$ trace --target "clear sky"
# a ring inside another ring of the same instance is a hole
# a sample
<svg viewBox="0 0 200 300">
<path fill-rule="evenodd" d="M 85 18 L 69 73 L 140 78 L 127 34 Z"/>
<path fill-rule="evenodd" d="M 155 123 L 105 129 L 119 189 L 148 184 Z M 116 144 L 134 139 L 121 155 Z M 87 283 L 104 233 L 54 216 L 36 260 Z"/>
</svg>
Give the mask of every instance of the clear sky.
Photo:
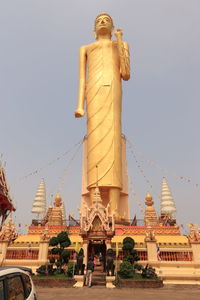
<svg viewBox="0 0 200 300">
<path fill-rule="evenodd" d="M 159 198 L 161 181 L 163 176 L 167 177 L 177 208 L 178 224 L 200 223 L 200 140 L 199 136 L 200 120 L 199 116 L 200 110 L 200 1 L 196 0 L 125 0 L 121 1 L 115 0 L 76 0 L 72 1 L 62 0 L 0 0 L 0 112 L 0 153 L 3 153 L 11 192 L 17 208 L 15 215 L 16 223 L 29 224 L 33 216 L 31 210 L 36 191 L 41 178 L 45 179 L 47 190 L 47 200 L 60 189 L 68 213 L 73 212 L 78 216 L 77 208 L 80 202 L 81 180 L 81 149 L 74 155 L 76 148 L 72 148 L 86 133 L 86 119 L 75 119 L 73 115 L 77 105 L 78 79 L 78 52 L 80 46 L 94 41 L 93 31 L 94 19 L 99 13 L 106 12 L 113 17 L 115 28 L 123 28 L 124 40 L 128 41 L 131 53 L 131 79 L 123 84 L 123 131 L 127 138 L 146 156 L 151 159 L 151 165 L 135 152 L 138 163 L 136 163 L 129 149 L 127 149 L 129 175 L 132 181 L 140 203 L 144 204 L 145 193 L 149 192 L 153 195 L 156 208 L 159 212 Z M 130 194 L 131 215 L 140 218 L 139 204 Z M 71 152 L 48 167 L 50 162 L 72 147 Z M 41 168 L 41 172 L 23 179 L 19 178 Z M 170 172 L 167 174 L 155 167 L 155 163 Z M 146 176 L 153 188 L 148 185 L 142 174 Z M 185 177 L 192 181 L 187 183 Z M 177 178 L 173 174 L 183 178 Z"/>
</svg>

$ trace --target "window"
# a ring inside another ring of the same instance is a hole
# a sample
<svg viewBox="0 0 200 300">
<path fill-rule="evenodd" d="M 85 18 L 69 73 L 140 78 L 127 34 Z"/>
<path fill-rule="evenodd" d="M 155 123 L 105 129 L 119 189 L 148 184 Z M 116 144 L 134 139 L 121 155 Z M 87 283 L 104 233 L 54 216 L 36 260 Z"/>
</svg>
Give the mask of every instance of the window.
<svg viewBox="0 0 200 300">
<path fill-rule="evenodd" d="M 20 276 L 18 275 L 15 276 L 7 279 L 8 285 L 8 300 L 23 300 L 25 299 L 24 294 L 23 284 Z"/>
<path fill-rule="evenodd" d="M 4 299 L 4 287 L 3 280 L 0 280 L 0 299 Z"/>
<path fill-rule="evenodd" d="M 26 296 L 27 298 L 30 294 L 32 289 L 32 285 L 30 279 L 28 275 L 22 274 L 24 275 L 22 275 L 24 280 L 26 292 Z"/>
</svg>

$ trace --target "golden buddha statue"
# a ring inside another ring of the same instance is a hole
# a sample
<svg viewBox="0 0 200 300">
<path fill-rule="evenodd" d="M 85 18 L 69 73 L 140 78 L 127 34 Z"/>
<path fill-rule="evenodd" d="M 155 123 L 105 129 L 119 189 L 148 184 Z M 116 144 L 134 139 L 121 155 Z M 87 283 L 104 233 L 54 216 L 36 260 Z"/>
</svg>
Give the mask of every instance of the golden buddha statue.
<svg viewBox="0 0 200 300">
<path fill-rule="evenodd" d="M 51 208 L 51 211 L 49 212 L 48 221 L 48 225 L 51 226 L 61 226 L 63 225 L 62 214 L 61 206 L 62 202 L 62 199 L 59 193 L 58 193 L 55 198 L 54 204 L 54 208 Z"/>
<path fill-rule="evenodd" d="M 122 155 L 121 132 L 121 116 L 122 88 L 121 79 L 125 80 L 129 80 L 130 76 L 130 64 L 128 43 L 122 40 L 122 30 L 118 29 L 115 34 L 117 39 L 112 41 L 111 39 L 114 28 L 112 18 L 107 14 L 103 13 L 96 17 L 94 30 L 96 41 L 88 45 L 80 47 L 79 66 L 79 86 L 78 107 L 75 113 L 75 118 L 84 117 L 84 103 L 86 98 L 87 122 L 87 188 L 90 192 L 91 204 L 97 182 L 101 192 L 107 188 L 111 212 L 118 214 L 118 209 L 120 197 L 120 192 L 122 188 Z M 97 166 L 98 168 L 98 180 L 97 177 Z"/>
</svg>

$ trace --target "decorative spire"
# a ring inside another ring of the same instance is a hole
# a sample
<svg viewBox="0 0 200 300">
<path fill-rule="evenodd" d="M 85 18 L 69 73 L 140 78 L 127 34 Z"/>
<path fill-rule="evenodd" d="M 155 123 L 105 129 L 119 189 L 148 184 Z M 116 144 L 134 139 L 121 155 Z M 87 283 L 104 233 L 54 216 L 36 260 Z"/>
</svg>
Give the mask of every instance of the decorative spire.
<svg viewBox="0 0 200 300">
<path fill-rule="evenodd" d="M 102 205 L 102 201 L 99 189 L 98 185 L 97 187 L 96 185 L 93 197 L 93 206 L 97 205 L 97 203 Z"/>
<path fill-rule="evenodd" d="M 62 203 L 62 199 L 59 193 L 58 192 L 55 198 L 54 205 L 56 207 L 61 207 Z"/>
<path fill-rule="evenodd" d="M 145 200 L 147 200 L 145 202 L 146 206 L 153 206 L 154 202 L 153 203 L 152 197 L 150 193 L 147 193 Z"/>
<path fill-rule="evenodd" d="M 44 214 L 46 211 L 46 189 L 44 179 L 42 179 L 37 190 L 37 191 L 33 205 L 32 212 L 32 213 L 39 214 Z"/>
<path fill-rule="evenodd" d="M 12 219 L 12 215 L 10 215 L 10 216 L 7 223 L 4 223 L 3 227 L 2 225 L 2 230 L 0 232 L 0 241 L 5 241 L 12 242 L 16 239 L 18 235 L 15 230 L 15 225 Z"/>
<path fill-rule="evenodd" d="M 7 184 L 5 171 L 1 160 L 2 158 L 2 154 L 0 157 L 0 229 L 1 231 L 2 226 L 8 215 L 8 212 L 15 211 L 15 209 L 13 205 L 12 200 L 10 196 L 9 189 Z"/>
<path fill-rule="evenodd" d="M 61 205 L 62 217 L 63 225 L 66 225 L 66 216 L 65 205 L 63 201 L 62 201 Z"/>
<path fill-rule="evenodd" d="M 145 211 L 145 215 L 144 220 L 145 218 L 145 224 L 151 226 L 156 226 L 158 222 L 158 220 L 155 209 L 153 205 L 154 204 L 152 196 L 148 193 L 147 194 L 145 200 L 146 200 L 145 202 L 146 206 L 147 206 Z"/>
<path fill-rule="evenodd" d="M 12 200 L 9 193 L 9 189 L 6 178 L 6 173 L 1 160 L 0 158 L 0 191 L 1 195 L 7 198 L 7 200 L 11 202 L 12 204 Z"/>
<path fill-rule="evenodd" d="M 176 207 L 170 190 L 166 179 L 164 176 L 162 180 L 161 193 L 161 201 L 160 205 L 161 207 L 161 215 L 164 215 L 173 216 L 176 211 Z"/>
</svg>

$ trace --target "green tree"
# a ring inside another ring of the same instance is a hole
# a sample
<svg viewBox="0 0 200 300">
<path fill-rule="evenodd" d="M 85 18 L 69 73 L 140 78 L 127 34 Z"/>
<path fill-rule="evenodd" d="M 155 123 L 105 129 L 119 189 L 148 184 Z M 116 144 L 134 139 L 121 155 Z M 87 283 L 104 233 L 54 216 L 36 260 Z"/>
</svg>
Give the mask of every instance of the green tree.
<svg viewBox="0 0 200 300">
<path fill-rule="evenodd" d="M 123 245 L 122 249 L 124 253 L 124 259 L 122 260 L 127 261 L 128 261 L 133 265 L 136 261 L 140 260 L 140 259 L 137 253 L 137 250 L 134 249 L 135 245 L 135 241 L 130 237 L 127 237 L 123 239 Z"/>
<path fill-rule="evenodd" d="M 55 237 L 52 237 L 49 242 L 49 246 L 52 246 L 51 253 L 53 255 L 57 255 L 59 256 L 55 259 L 50 258 L 50 263 L 56 263 L 54 264 L 58 267 L 57 268 L 58 273 L 62 273 L 63 271 L 62 267 L 66 264 L 68 263 L 70 254 L 68 250 L 65 249 L 71 245 L 71 242 L 68 236 L 67 232 L 63 232 L 65 231 L 61 232 Z"/>
<path fill-rule="evenodd" d="M 121 265 L 120 264 L 120 269 L 119 273 L 121 277 L 126 278 L 128 278 L 133 277 L 134 273 L 134 263 L 138 261 L 140 259 L 137 253 L 137 250 L 134 249 L 135 245 L 135 241 L 130 237 L 127 237 L 123 239 L 123 244 L 122 248 L 123 252 L 123 261 Z"/>
<path fill-rule="evenodd" d="M 134 273 L 133 266 L 129 261 L 123 261 L 120 266 L 120 270 L 119 272 L 121 277 L 124 278 L 129 278 L 133 277 Z"/>
</svg>

